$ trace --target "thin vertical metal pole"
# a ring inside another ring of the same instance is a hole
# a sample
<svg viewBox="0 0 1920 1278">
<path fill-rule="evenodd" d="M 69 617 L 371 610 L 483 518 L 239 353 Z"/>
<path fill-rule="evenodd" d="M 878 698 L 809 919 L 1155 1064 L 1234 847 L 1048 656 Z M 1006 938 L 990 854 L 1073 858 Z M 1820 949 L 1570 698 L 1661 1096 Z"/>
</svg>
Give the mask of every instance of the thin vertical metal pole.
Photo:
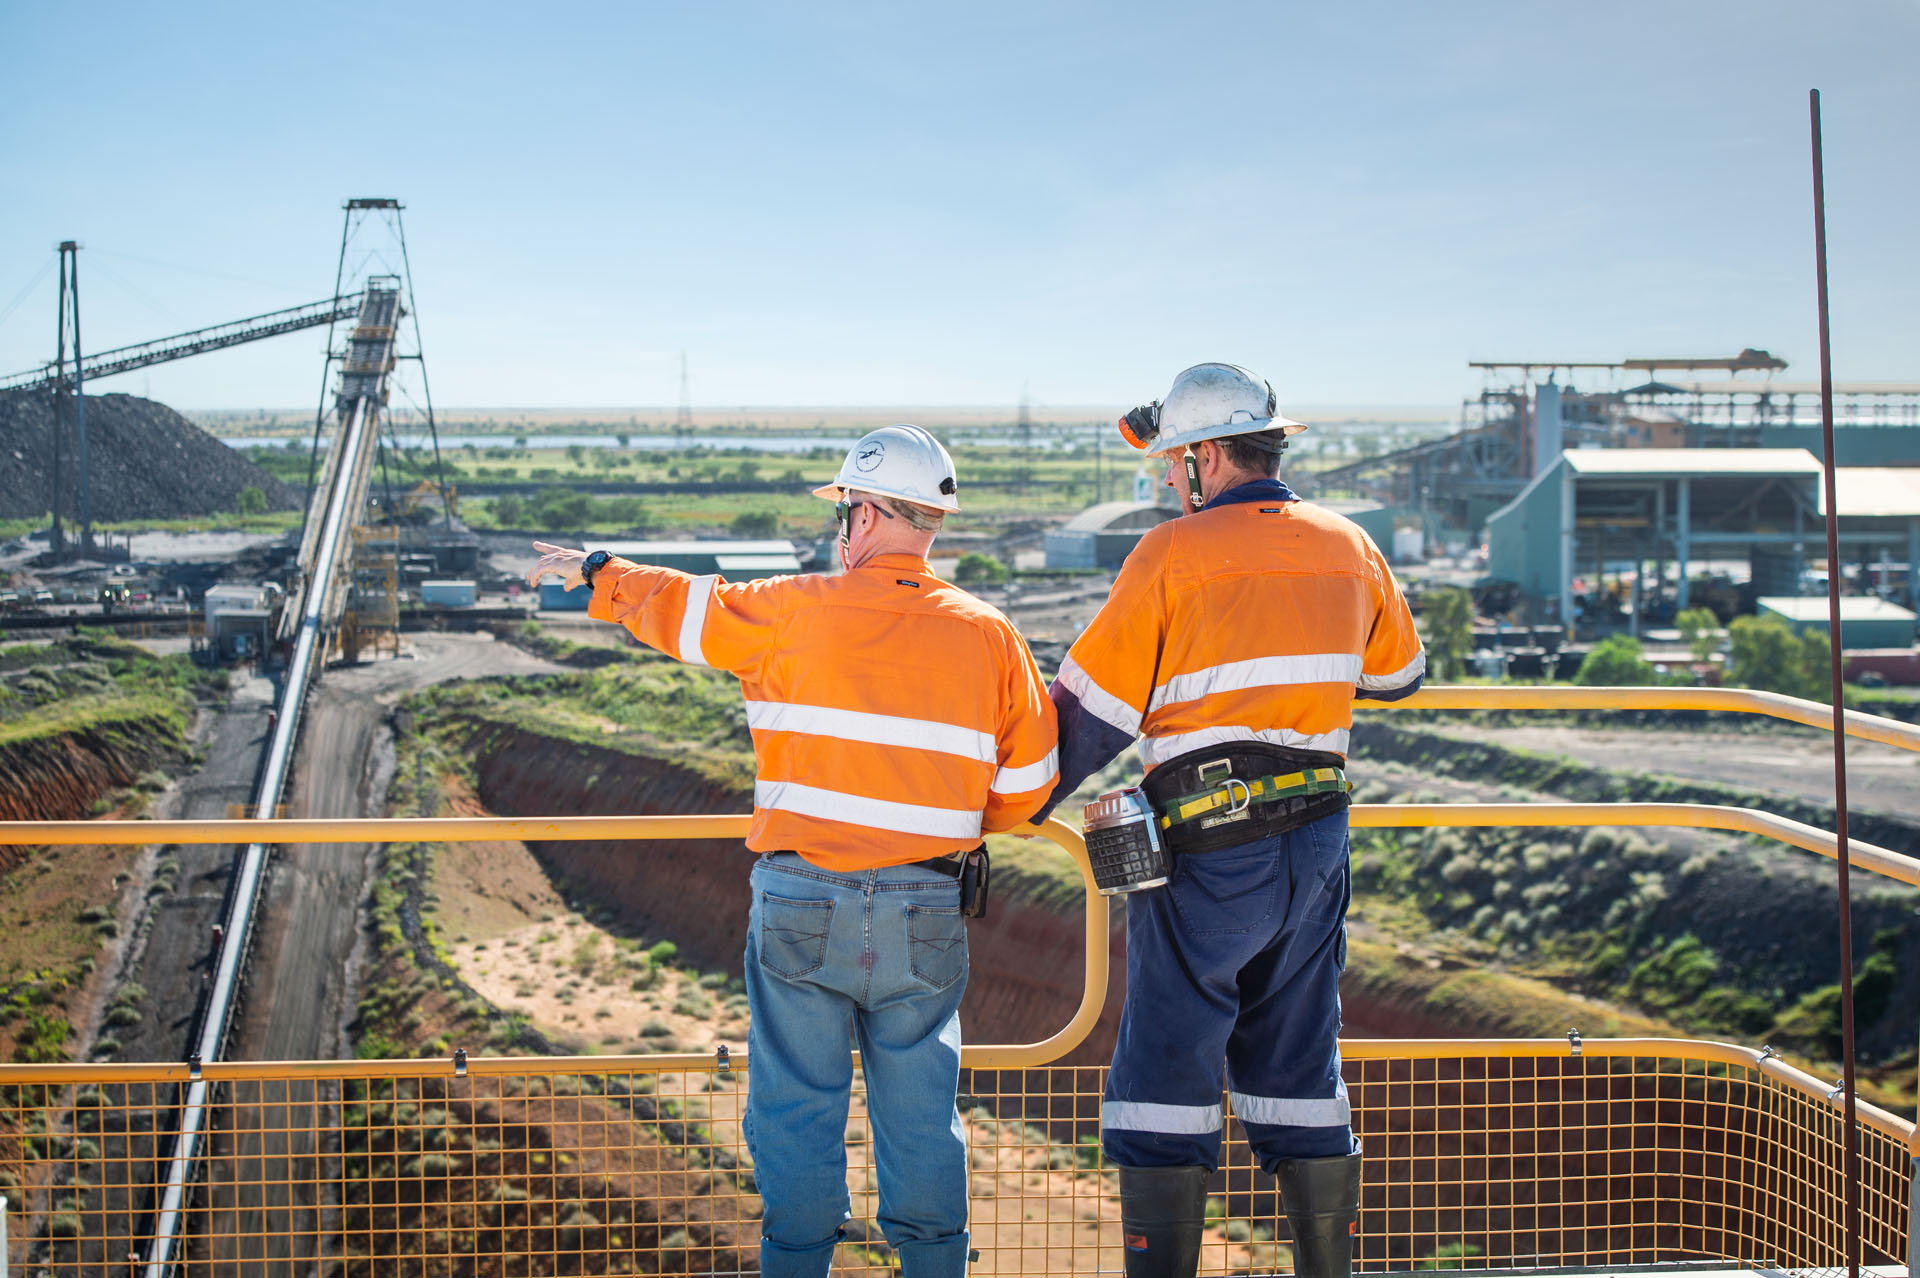
<svg viewBox="0 0 1920 1278">
<path fill-rule="evenodd" d="M 393 211 L 394 225 L 402 252 L 407 304 L 415 328 L 416 358 L 422 377 L 423 391 L 430 436 L 433 445 L 436 475 L 442 497 L 445 526 L 450 530 L 452 526 L 451 508 L 431 398 L 430 386 L 419 325 L 417 304 L 415 297 L 401 211 L 397 208 Z"/>
<path fill-rule="evenodd" d="M 53 479 L 50 550 L 57 562 L 63 552 L 63 471 L 62 463 L 65 446 L 65 411 L 66 381 L 65 370 L 66 312 L 68 293 L 66 252 L 63 244 L 59 249 L 59 291 L 55 375 L 53 383 L 54 430 L 53 437 L 52 474 Z"/>
<path fill-rule="evenodd" d="M 90 496 L 90 475 L 85 418 L 83 373 L 82 364 L 80 307 L 77 280 L 78 242 L 69 242 L 62 247 L 70 249 L 71 266 L 69 271 L 72 293 L 71 316 L 74 377 L 74 400 L 77 443 L 77 470 L 82 526 L 81 549 L 83 556 L 92 552 L 92 539 Z"/>
<path fill-rule="evenodd" d="M 1861 1198 L 1856 1093 L 1854 996 L 1845 748 L 1843 641 L 1840 612 L 1840 566 L 1837 531 L 1836 466 L 1834 434 L 1820 92 L 1814 88 L 1809 95 L 1810 114 L 1820 370 L 1830 636 L 1830 678 L 1834 733 L 1833 748 L 1837 851 L 1844 1116 L 1845 1237 L 1849 1276 L 1858 1278 L 1861 1257 Z"/>
</svg>

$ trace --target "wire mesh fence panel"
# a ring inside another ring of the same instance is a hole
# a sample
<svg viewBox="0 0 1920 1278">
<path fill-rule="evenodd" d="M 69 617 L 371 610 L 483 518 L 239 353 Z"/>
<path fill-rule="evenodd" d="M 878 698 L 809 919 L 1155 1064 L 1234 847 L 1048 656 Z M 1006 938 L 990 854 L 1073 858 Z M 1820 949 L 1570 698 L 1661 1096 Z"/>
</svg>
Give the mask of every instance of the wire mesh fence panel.
<svg viewBox="0 0 1920 1278">
<path fill-rule="evenodd" d="M 206 1154 L 183 1208 L 175 1272 L 359 1278 L 651 1273 L 721 1274 L 757 1272 L 762 1209 L 743 1132 L 747 1072 L 686 1066 L 682 1059 L 654 1066 L 624 1060 L 616 1073 L 507 1073 L 513 1061 L 486 1062 L 469 1076 L 406 1076 L 369 1061 L 364 1070 L 230 1079 L 212 1087 Z M 1345 1066 L 1365 1167 L 1356 1256 L 1363 1269 L 1607 1266 L 1706 1261 L 1750 1267 L 1835 1268 L 1845 1263 L 1840 1113 L 1832 1100 L 1771 1076 L 1768 1068 L 1666 1056 L 1386 1055 L 1381 1043 Z M 116 1277 L 145 1272 L 177 1123 L 179 1083 L 93 1080 L 66 1066 L 65 1081 L 0 1088 L 0 1192 L 9 1196 L 9 1259 L 19 1273 Z M 983 1275 L 1118 1272 L 1123 1266 L 1116 1172 L 1099 1151 L 1102 1067 L 964 1070 L 958 1112 L 969 1149 L 973 1272 Z M 1231 1117 L 1208 1195 L 1202 1274 L 1273 1273 L 1292 1268 L 1285 1206 Z M 887 1274 L 900 1264 L 887 1237 L 863 1082 L 857 1072 L 844 1144 L 821 1158 L 845 1157 L 850 1216 L 833 1264 L 837 1274 Z M 1869 1264 L 1904 1260 L 1910 1165 L 1904 1140 L 1882 1125 L 1862 1126 L 1863 1234 Z"/>
</svg>

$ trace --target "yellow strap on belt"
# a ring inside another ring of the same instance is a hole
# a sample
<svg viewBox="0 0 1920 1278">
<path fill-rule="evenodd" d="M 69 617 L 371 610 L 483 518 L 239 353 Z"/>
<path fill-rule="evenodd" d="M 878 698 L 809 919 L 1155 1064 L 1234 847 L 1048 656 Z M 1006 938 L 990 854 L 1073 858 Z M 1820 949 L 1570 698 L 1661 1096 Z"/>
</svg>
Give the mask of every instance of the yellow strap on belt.
<svg viewBox="0 0 1920 1278">
<path fill-rule="evenodd" d="M 1241 782 L 1247 792 L 1244 802 L 1248 804 L 1263 798 L 1273 799 L 1301 795 L 1351 790 L 1342 769 L 1327 767 Z M 1232 804 L 1239 798 L 1232 785 L 1223 783 L 1221 787 L 1204 794 L 1174 801 L 1160 820 L 1161 828 L 1167 828 Z"/>
</svg>

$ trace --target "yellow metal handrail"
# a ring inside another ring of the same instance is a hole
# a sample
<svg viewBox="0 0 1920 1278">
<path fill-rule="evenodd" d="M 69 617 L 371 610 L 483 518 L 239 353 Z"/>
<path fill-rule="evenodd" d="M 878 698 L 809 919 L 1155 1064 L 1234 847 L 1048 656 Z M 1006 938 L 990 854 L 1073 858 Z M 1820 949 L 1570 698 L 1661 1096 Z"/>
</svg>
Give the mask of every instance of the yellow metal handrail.
<svg viewBox="0 0 1920 1278">
<path fill-rule="evenodd" d="M 1567 710 L 1698 710 L 1762 715 L 1831 731 L 1834 709 L 1826 703 L 1749 689 L 1676 687 L 1602 687 L 1535 685 L 1439 685 L 1425 687 L 1400 701 L 1359 703 L 1364 709 Z M 1843 712 L 1846 735 L 1920 752 L 1920 727 L 1893 719 L 1850 710 Z"/>
<path fill-rule="evenodd" d="M 351 844 L 383 842 L 578 841 L 745 838 L 749 820 L 746 816 L 582 816 L 529 818 L 511 817 L 0 822 L 0 845 Z M 1838 856 L 1837 836 L 1812 826 L 1758 810 L 1733 806 L 1677 803 L 1490 803 L 1486 804 L 1354 804 L 1349 813 L 1353 828 L 1592 826 L 1664 826 L 1710 829 L 1759 835 L 1834 859 Z M 1920 859 L 1856 839 L 1849 839 L 1851 865 L 1920 887 Z M 1092 885 L 1081 836 L 1056 818 L 1022 832 L 1050 838 L 1074 856 Z"/>
</svg>

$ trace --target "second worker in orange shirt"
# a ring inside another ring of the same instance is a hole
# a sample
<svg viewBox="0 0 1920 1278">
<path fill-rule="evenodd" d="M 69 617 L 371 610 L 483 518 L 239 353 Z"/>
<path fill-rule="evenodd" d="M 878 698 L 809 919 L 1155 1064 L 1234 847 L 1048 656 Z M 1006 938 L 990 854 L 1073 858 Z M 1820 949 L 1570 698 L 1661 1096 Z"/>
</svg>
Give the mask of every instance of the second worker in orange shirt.
<svg viewBox="0 0 1920 1278">
<path fill-rule="evenodd" d="M 955 1105 L 961 1042 L 958 1011 L 968 972 L 958 855 L 980 846 L 982 834 L 1017 828 L 1039 809 L 1056 782 L 1055 713 L 1028 647 L 1002 613 L 933 575 L 926 556 L 945 515 L 959 510 L 953 461 L 934 437 L 916 426 L 894 425 L 864 435 L 820 496 L 836 502 L 844 574 L 787 576 L 740 583 L 545 545 L 529 580 L 551 573 L 593 589 L 590 616 L 623 625 L 646 644 L 683 661 L 725 670 L 740 678 L 758 766 L 748 848 L 757 853 L 744 966 L 751 1017 L 746 1134 L 763 1203 L 761 1272 L 771 1278 L 824 1278 L 850 1212 L 843 1143 L 851 1084 L 850 1032 L 861 1052 L 874 1138 L 881 1228 L 908 1278 L 963 1278 L 967 1263 L 967 1155 Z"/>
<path fill-rule="evenodd" d="M 1184 514 L 1148 531 L 1125 561 L 1106 604 L 1072 646 L 1051 689 L 1060 720 L 1061 777 L 1048 808 L 1137 739 L 1147 773 L 1143 786 L 1174 859 L 1169 881 L 1127 898 L 1127 993 L 1102 1107 L 1103 1150 L 1118 1167 L 1127 1278 L 1191 1278 L 1196 1269 L 1208 1182 L 1220 1160 L 1223 1082 L 1260 1165 L 1278 1179 L 1290 1225 L 1296 1278 L 1347 1278 L 1362 1175 L 1337 1043 L 1349 889 L 1346 756 L 1355 698 L 1397 699 L 1419 688 L 1426 661 L 1406 603 L 1383 556 L 1356 524 L 1298 497 L 1276 476 L 1287 436 L 1306 427 L 1280 413 L 1271 386 L 1237 366 L 1209 362 L 1181 372 L 1163 403 L 1131 411 L 1121 425 L 1128 442 L 1163 460 Z"/>
</svg>

